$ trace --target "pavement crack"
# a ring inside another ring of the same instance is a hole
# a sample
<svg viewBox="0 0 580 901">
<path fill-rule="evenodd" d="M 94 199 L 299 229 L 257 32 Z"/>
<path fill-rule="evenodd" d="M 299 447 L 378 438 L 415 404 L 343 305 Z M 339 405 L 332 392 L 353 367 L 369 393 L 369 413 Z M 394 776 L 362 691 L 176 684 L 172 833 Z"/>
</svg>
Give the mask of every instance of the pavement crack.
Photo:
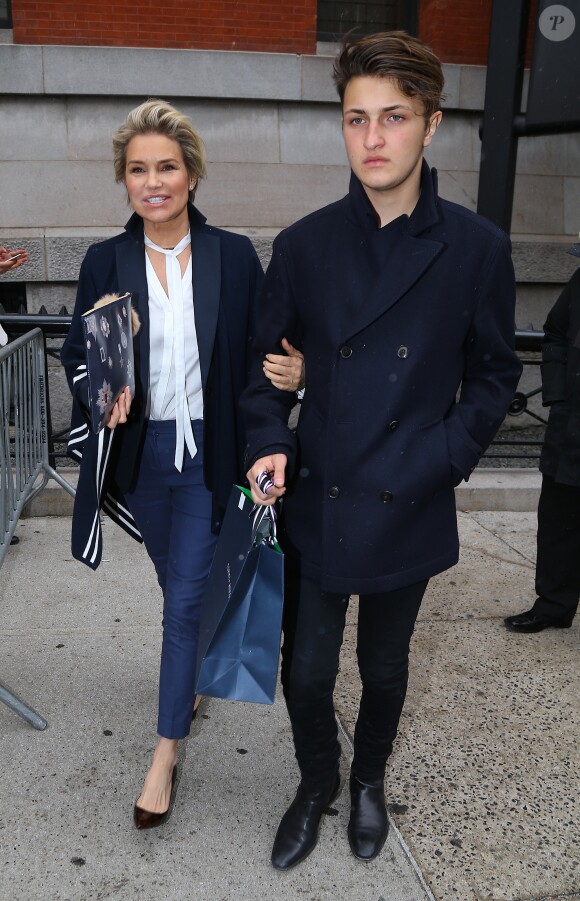
<svg viewBox="0 0 580 901">
<path fill-rule="evenodd" d="M 468 514 L 473 522 L 474 522 L 482 529 L 494 538 L 502 543 L 528 563 L 535 567 L 535 559 L 530 557 L 512 544 L 503 537 L 499 535 L 492 529 L 481 522 L 472 514 Z M 475 549 L 488 556 L 501 561 L 518 565 L 515 561 L 507 560 L 500 556 L 475 546 Z M 472 547 L 464 541 L 462 547 Z"/>
<path fill-rule="evenodd" d="M 510 549 L 519 554 L 523 559 L 522 561 L 514 560 L 496 553 L 491 552 L 485 548 L 478 545 L 472 545 L 468 544 L 464 541 L 462 544 L 462 548 L 474 551 L 481 554 L 483 556 L 499 562 L 528 569 L 529 568 L 535 568 L 535 562 L 520 552 L 515 548 L 511 547 L 510 543 L 505 542 Z"/>
</svg>

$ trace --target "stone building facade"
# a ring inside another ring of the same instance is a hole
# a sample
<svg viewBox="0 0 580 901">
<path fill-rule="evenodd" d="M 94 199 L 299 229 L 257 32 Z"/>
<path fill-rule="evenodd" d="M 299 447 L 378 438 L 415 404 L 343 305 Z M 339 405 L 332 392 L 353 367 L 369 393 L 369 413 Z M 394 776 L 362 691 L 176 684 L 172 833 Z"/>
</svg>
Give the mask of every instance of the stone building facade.
<svg viewBox="0 0 580 901">
<path fill-rule="evenodd" d="M 113 183 L 111 134 L 131 108 L 152 95 L 172 100 L 189 114 L 205 140 L 209 161 L 208 178 L 198 192 L 198 204 L 213 224 L 249 233 L 266 262 L 273 235 L 297 218 L 345 193 L 349 175 L 340 132 L 340 112 L 330 75 L 334 46 L 317 41 L 317 16 L 322 5 L 311 0 L 196 3 L 166 0 L 162 12 L 151 6 L 109 2 L 12 0 L 11 19 L 1 14 L 10 0 L 0 0 L 0 244 L 27 246 L 31 262 L 0 283 L 0 303 L 20 295 L 31 312 L 43 304 L 51 311 L 72 306 L 79 264 L 89 243 L 120 231 L 128 215 L 123 188 Z M 512 232 L 518 283 L 518 327 L 540 328 L 547 308 L 576 265 L 564 251 L 580 228 L 580 138 L 575 134 L 520 139 Z M 475 209 L 480 155 L 479 129 L 484 102 L 487 44 L 492 0 L 408 0 L 391 8 L 413 12 L 418 31 L 444 59 L 446 90 L 444 122 L 429 150 L 428 161 L 439 168 L 441 195 Z M 9 282 L 25 278 L 15 296 Z"/>
</svg>

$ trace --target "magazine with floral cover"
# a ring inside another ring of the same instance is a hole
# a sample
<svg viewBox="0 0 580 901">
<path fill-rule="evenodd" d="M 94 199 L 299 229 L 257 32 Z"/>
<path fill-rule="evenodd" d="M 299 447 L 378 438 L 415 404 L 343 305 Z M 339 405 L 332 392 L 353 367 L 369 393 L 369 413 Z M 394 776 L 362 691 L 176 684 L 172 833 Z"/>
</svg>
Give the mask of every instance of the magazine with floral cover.
<svg viewBox="0 0 580 901">
<path fill-rule="evenodd" d="M 84 330 L 91 417 L 93 430 L 96 434 L 105 426 L 112 408 L 125 387 L 129 387 L 133 395 L 135 389 L 133 343 L 133 334 L 137 329 L 132 327 L 131 302 L 131 293 L 121 295 L 106 295 L 93 308 L 82 315 Z"/>
</svg>

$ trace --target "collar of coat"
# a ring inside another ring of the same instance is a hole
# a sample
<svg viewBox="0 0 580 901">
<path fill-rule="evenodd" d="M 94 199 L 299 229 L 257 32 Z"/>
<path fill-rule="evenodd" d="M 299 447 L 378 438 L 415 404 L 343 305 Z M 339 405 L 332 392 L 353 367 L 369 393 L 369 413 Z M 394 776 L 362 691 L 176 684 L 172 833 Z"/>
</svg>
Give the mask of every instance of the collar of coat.
<svg viewBox="0 0 580 901">
<path fill-rule="evenodd" d="M 130 237 L 142 243 L 144 242 L 144 223 L 142 218 L 137 213 L 133 213 L 125 226 L 125 230 Z M 190 224 L 190 228 L 192 235 L 197 231 L 201 231 L 206 221 L 206 217 L 192 204 L 188 202 L 188 213 Z"/>
<path fill-rule="evenodd" d="M 406 220 L 408 233 L 412 235 L 418 235 L 439 221 L 441 217 L 438 202 L 438 185 L 437 170 L 429 167 L 423 159 L 421 173 L 419 200 L 410 216 L 404 215 L 400 218 Z M 353 214 L 357 222 L 364 228 L 376 231 L 380 228 L 377 223 L 377 215 L 359 179 L 351 172 L 348 197 Z"/>
</svg>

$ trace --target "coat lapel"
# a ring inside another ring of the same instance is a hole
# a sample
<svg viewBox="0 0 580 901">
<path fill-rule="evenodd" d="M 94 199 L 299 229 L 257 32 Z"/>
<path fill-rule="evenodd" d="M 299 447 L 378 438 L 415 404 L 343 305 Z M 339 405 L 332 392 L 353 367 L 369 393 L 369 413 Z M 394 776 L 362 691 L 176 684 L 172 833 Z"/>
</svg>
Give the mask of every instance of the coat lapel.
<svg viewBox="0 0 580 901">
<path fill-rule="evenodd" d="M 345 338 L 357 333 L 369 325 L 401 299 L 425 274 L 446 246 L 441 242 L 423 238 L 418 238 L 404 231 L 389 249 L 389 259 L 375 281 L 368 295 L 355 311 L 346 326 L 349 331 Z"/>
<path fill-rule="evenodd" d="M 221 251 L 220 240 L 218 236 L 192 229 L 192 255 L 194 312 L 203 389 L 205 389 L 210 368 L 218 320 L 221 285 Z"/>
<path fill-rule="evenodd" d="M 423 159 L 421 173 L 421 188 L 419 200 L 405 227 L 393 235 L 388 247 L 385 263 L 363 301 L 356 306 L 348 324 L 349 332 L 345 338 L 355 334 L 365 328 L 399 301 L 426 273 L 445 248 L 445 243 L 421 236 L 439 221 L 440 213 L 437 204 L 437 174 L 435 169 L 431 170 Z M 361 184 L 353 173 L 349 190 L 349 199 L 355 218 L 360 225 L 368 227 L 369 212 L 372 208 Z"/>
</svg>

